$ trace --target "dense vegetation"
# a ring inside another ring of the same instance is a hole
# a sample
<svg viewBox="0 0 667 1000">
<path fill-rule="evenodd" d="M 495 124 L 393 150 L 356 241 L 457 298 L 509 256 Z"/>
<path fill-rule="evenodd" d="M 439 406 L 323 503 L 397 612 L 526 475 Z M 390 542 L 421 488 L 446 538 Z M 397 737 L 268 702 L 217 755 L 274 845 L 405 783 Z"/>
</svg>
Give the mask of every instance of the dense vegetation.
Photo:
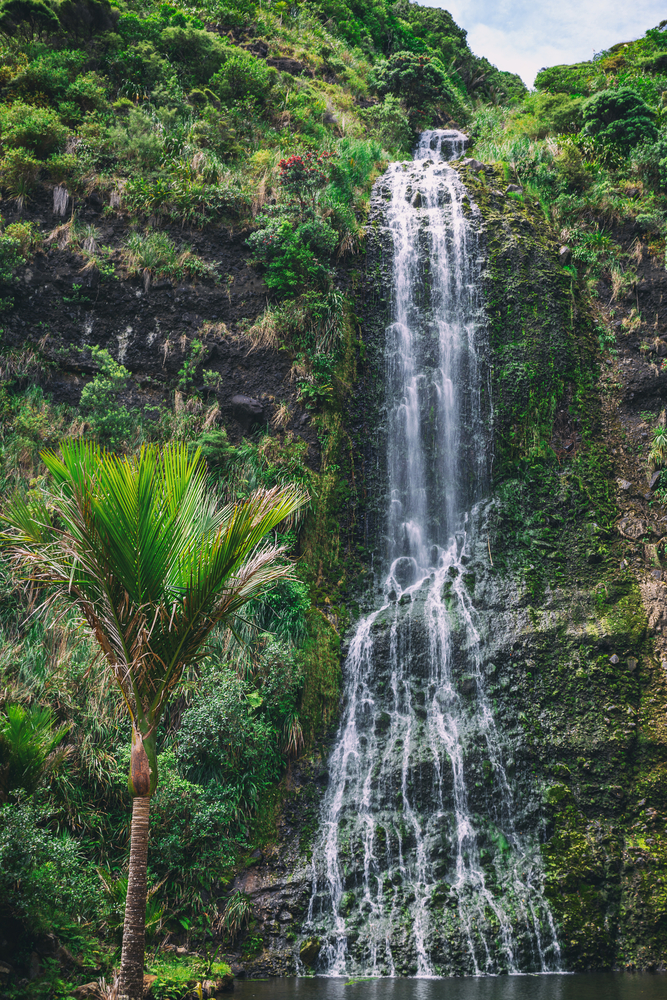
<svg viewBox="0 0 667 1000">
<path fill-rule="evenodd" d="M 529 95 L 519 80 L 473 55 L 449 13 L 407 2 L 218 0 L 188 4 L 86 0 L 8 0 L 0 6 L 0 183 L 7 208 L 0 224 L 0 318 L 11 316 L 21 267 L 54 246 L 77 254 L 83 270 L 109 285 L 134 277 L 147 289 L 158 280 L 229 284 L 229 276 L 191 247 L 197 230 L 246 231 L 245 250 L 267 287 L 267 308 L 237 332 L 255 346 L 288 354 L 299 405 L 309 414 L 321 445 L 321 464 L 313 469 L 305 443 L 286 429 L 291 408 L 281 403 L 268 424 L 233 442 L 216 416 L 216 372 L 205 367 L 204 335 L 193 337 L 177 379 L 142 397 L 122 359 L 93 343 L 75 347 L 88 377 L 77 407 L 51 400 L 39 326 L 22 349 L 1 349 L 2 501 L 17 490 L 31 497 L 46 481 L 39 452 L 65 437 L 85 435 L 118 452 L 131 452 L 147 441 L 185 440 L 203 448 L 212 482 L 229 499 L 244 499 L 254 487 L 294 483 L 309 488 L 312 509 L 282 526 L 278 539 L 298 558 L 298 580 L 286 581 L 250 610 L 243 635 L 217 634 L 204 660 L 187 674 L 158 734 L 162 782 L 153 802 L 148 931 L 156 945 L 169 933 L 212 953 L 212 928 L 230 940 L 246 918 L 242 899 L 224 893 L 232 874 L 271 827 L 275 788 L 290 759 L 320 736 L 337 711 L 339 638 L 345 592 L 355 567 L 336 549 L 337 510 L 354 488 L 344 474 L 344 415 L 360 354 L 355 292 L 371 186 L 388 160 L 407 157 L 419 129 L 453 123 L 470 131 L 476 158 L 500 164 L 517 200 L 535 201 L 571 251 L 570 274 L 595 304 L 600 278 L 607 275 L 619 308 L 636 284 L 636 260 L 610 232 L 629 219 L 648 235 L 650 253 L 664 262 L 667 201 L 667 32 L 663 24 L 638 41 L 614 47 L 588 63 L 544 69 Z M 8 987 L 10 996 L 68 996 L 74 982 L 110 972 L 116 959 L 124 902 L 129 806 L 126 782 L 129 728 L 114 690 L 102 684 L 94 643 L 74 613 L 57 618 L 35 613 L 44 595 L 21 588 L 4 561 L 0 579 L 0 956 L 27 977 L 37 947 L 40 975 Z M 125 234 L 110 246 L 71 209 L 94 193 L 104 202 L 103 217 L 124 220 Z M 65 209 L 61 226 L 45 229 L 36 208 L 52 191 Z M 511 461 L 542 461 L 545 443 L 532 436 L 510 454 Z M 609 316 L 598 311 L 600 348 L 614 348 Z M 654 467 L 667 460 L 663 426 L 655 424 Z M 643 317 L 627 309 L 622 322 L 641 334 Z M 74 284 L 69 302 L 83 302 L 86 291 Z"/>
</svg>

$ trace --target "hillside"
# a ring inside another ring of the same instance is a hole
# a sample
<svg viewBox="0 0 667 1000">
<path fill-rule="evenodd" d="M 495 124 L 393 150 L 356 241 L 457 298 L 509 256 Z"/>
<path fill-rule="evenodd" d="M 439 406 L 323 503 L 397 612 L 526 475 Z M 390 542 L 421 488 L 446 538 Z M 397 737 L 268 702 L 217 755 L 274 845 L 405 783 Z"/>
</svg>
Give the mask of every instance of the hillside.
<svg viewBox="0 0 667 1000">
<path fill-rule="evenodd" d="M 459 172 L 485 219 L 486 303 L 492 325 L 495 513 L 489 513 L 489 548 L 504 579 L 489 582 L 490 607 L 528 607 L 523 625 L 508 624 L 497 662 L 521 675 L 514 693 L 498 679 L 497 697 L 526 733 L 525 768 L 545 775 L 545 852 L 569 968 L 657 967 L 664 953 L 664 711 L 667 638 L 662 581 L 667 497 L 667 277 L 667 22 L 582 64 L 543 69 L 533 91 L 473 53 L 449 13 L 408 2 L 118 3 L 101 0 L 8 0 L 0 6 L 0 385 L 2 493 L 34 494 L 46 480 L 39 452 L 67 436 L 88 437 L 119 453 L 177 439 L 202 448 L 212 480 L 231 501 L 259 486 L 295 482 L 309 489 L 310 509 L 282 534 L 300 577 L 252 608 L 243 644 L 224 633 L 182 686 L 159 736 L 161 783 L 153 804 L 149 920 L 154 972 L 164 979 L 201 975 L 216 950 L 251 975 L 292 971 L 301 891 L 294 888 L 294 924 L 279 927 L 263 893 L 309 853 L 339 706 L 341 661 L 350 628 L 370 599 L 382 531 L 381 474 L 376 452 L 382 408 L 378 345 L 385 322 L 384 260 L 370 224 L 380 213 L 373 186 L 390 161 L 408 159 L 420 130 L 456 126 L 472 139 Z M 0 617 L 0 981 L 7 997 L 70 996 L 75 985 L 109 975 L 117 961 L 127 847 L 129 731 L 115 692 L 105 684 L 93 641 L 76 617 L 32 614 L 39 602 L 3 560 Z M 563 661 L 548 663 L 541 613 L 558 589 Z M 579 739 L 554 756 L 547 734 L 559 732 L 561 701 L 572 712 Z M 618 682 L 605 672 L 616 654 L 641 668 Z M 543 719 L 533 717 L 535 661 L 543 664 Z M 580 621 L 600 674 L 581 660 Z M 24 738 L 10 728 L 9 706 L 21 706 Z M 601 719 L 595 752 L 584 744 Z"/>
</svg>

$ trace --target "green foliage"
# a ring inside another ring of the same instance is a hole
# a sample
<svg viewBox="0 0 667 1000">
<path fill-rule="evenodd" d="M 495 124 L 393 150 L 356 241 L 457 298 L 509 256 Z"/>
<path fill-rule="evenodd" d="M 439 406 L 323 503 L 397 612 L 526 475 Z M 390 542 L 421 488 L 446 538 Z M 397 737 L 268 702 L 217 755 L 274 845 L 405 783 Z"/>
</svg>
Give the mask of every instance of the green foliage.
<svg viewBox="0 0 667 1000">
<path fill-rule="evenodd" d="M 172 23 L 161 31 L 158 44 L 160 50 L 175 63 L 187 81 L 194 85 L 202 85 L 215 79 L 215 75 L 230 58 L 235 58 L 235 49 L 219 36 L 211 32 L 192 25 L 177 25 Z"/>
<path fill-rule="evenodd" d="M 254 261 L 262 266 L 267 286 L 281 296 L 296 294 L 304 288 L 326 289 L 330 284 L 332 273 L 327 264 L 338 243 L 337 235 L 326 221 L 316 217 L 301 223 L 295 228 L 290 218 L 265 218 L 265 226 L 251 234 L 247 243 L 253 253 Z"/>
<path fill-rule="evenodd" d="M 30 794 L 34 792 L 45 777 L 61 764 L 65 756 L 54 751 L 67 732 L 68 727 L 61 727 L 54 732 L 55 717 L 52 709 L 35 706 L 26 709 L 19 705 L 8 705 L 0 718 L 0 802 L 6 801 L 9 795 L 21 789 Z"/>
<path fill-rule="evenodd" d="M 248 812 L 256 805 L 258 796 L 281 771 L 281 758 L 273 727 L 265 716 L 253 709 L 247 697 L 254 688 L 231 671 L 221 668 L 214 675 L 214 685 L 202 680 L 197 697 L 183 715 L 178 738 L 177 760 L 188 780 L 201 784 L 212 781 L 224 787 L 229 796 L 240 790 L 240 807 Z M 246 779 L 252 774 L 252 782 Z"/>
<path fill-rule="evenodd" d="M 562 93 L 580 96 L 586 96 L 590 93 L 593 82 L 601 75 L 601 69 L 594 63 L 588 62 L 579 64 L 567 65 L 558 65 L 540 70 L 535 79 L 535 86 L 538 91 L 549 91 L 553 93 Z"/>
<path fill-rule="evenodd" d="M 144 234 L 134 232 L 125 240 L 124 257 L 130 274 L 141 274 L 149 278 L 164 276 L 177 280 L 185 278 L 206 278 L 217 277 L 216 267 L 207 263 L 184 245 L 178 250 L 172 238 L 166 233 L 155 230 L 151 230 Z"/>
<path fill-rule="evenodd" d="M 31 40 L 41 35 L 57 32 L 60 27 L 60 22 L 55 12 L 42 0 L 6 0 L 0 7 L 0 33 L 9 38 L 20 37 L 27 40 Z"/>
<path fill-rule="evenodd" d="M 252 906 L 250 900 L 243 892 L 236 891 L 229 898 L 219 921 L 219 929 L 226 939 L 233 943 L 240 931 L 246 928 L 251 920 L 252 912 Z"/>
<path fill-rule="evenodd" d="M 5 231 L 0 234 L 0 313 L 13 307 L 13 298 L 8 294 L 14 281 L 14 269 L 26 263 L 26 259 L 22 252 L 21 240 Z"/>
<path fill-rule="evenodd" d="M 385 62 L 378 65 L 374 72 L 373 80 L 375 88 L 380 96 L 390 94 L 401 97 L 412 111 L 411 122 L 416 124 L 418 117 L 414 112 L 428 113 L 428 109 L 435 105 L 443 106 L 449 115 L 462 117 L 464 113 L 461 97 L 451 82 L 441 61 L 434 57 L 404 51 L 395 53 Z"/>
<path fill-rule="evenodd" d="M 162 133 L 157 120 L 152 119 L 141 110 L 132 109 L 123 125 L 111 130 L 110 139 L 114 145 L 119 156 L 131 163 L 135 163 L 140 169 L 149 170 L 156 168 L 163 160 L 165 151 Z"/>
<path fill-rule="evenodd" d="M 655 468 L 662 469 L 667 465 L 667 429 L 663 423 L 659 423 L 654 430 L 653 437 L 649 454 L 649 461 L 653 463 Z"/>
<path fill-rule="evenodd" d="M 203 149 L 212 151 L 215 155 L 223 160 L 227 160 L 237 155 L 242 151 L 237 139 L 237 131 L 234 127 L 232 116 L 226 109 L 219 108 L 207 103 L 207 96 L 202 93 L 203 105 L 200 110 L 200 117 L 193 124 L 190 133 L 191 139 Z M 191 101 L 200 103 L 196 92 L 191 92 L 189 96 Z"/>
<path fill-rule="evenodd" d="M 211 963 L 209 967 L 204 960 L 193 961 L 186 961 L 161 956 L 153 961 L 149 967 L 152 974 L 157 976 L 151 987 L 152 995 L 158 1000 L 180 1000 L 189 995 L 201 995 L 201 985 L 203 980 L 231 978 L 231 969 L 226 963 Z"/>
<path fill-rule="evenodd" d="M 667 135 L 663 131 L 654 142 L 642 143 L 633 150 L 633 160 L 642 176 L 651 187 L 658 190 L 667 190 Z"/>
<path fill-rule="evenodd" d="M 23 148 L 8 149 L 0 162 L 0 179 L 10 194 L 14 197 L 20 208 L 24 205 L 35 186 L 40 170 L 40 164 L 38 160 Z"/>
<path fill-rule="evenodd" d="M 279 164 L 280 175 L 279 180 L 280 185 L 287 195 L 298 203 L 302 216 L 305 216 L 307 207 L 314 212 L 317 194 L 327 183 L 327 173 L 328 161 L 333 154 L 329 153 L 318 154 L 309 152 L 304 155 L 294 155 L 286 159 L 282 159 Z"/>
<path fill-rule="evenodd" d="M 95 35 L 114 30 L 120 13 L 112 7 L 108 0 L 60 0 L 57 9 L 58 18 L 64 31 L 77 42 L 91 38 Z"/>
<path fill-rule="evenodd" d="M 44 159 L 62 147 L 67 136 L 67 129 L 60 121 L 57 113 L 48 108 L 32 106 L 20 100 L 10 104 L 0 104 L 0 128 L 3 144 L 9 150 L 21 147 L 33 154 L 39 159 Z"/>
<path fill-rule="evenodd" d="M 121 403 L 121 397 L 129 388 L 130 372 L 114 359 L 107 350 L 94 346 L 91 352 L 92 361 L 99 367 L 99 373 L 81 390 L 80 407 L 91 428 L 92 434 L 100 441 L 113 449 L 121 448 L 136 432 L 136 419 L 131 410 Z"/>
<path fill-rule="evenodd" d="M 201 356 L 203 352 L 203 346 L 202 342 L 198 340 L 194 340 L 191 344 L 187 355 L 182 366 L 179 371 L 178 386 L 182 391 L 186 391 L 190 388 L 201 360 Z"/>
<path fill-rule="evenodd" d="M 224 102 L 230 102 L 248 96 L 264 102 L 269 96 L 269 92 L 275 75 L 264 62 L 251 54 L 242 51 L 228 56 L 220 70 L 210 78 L 208 85 L 215 94 Z"/>
<path fill-rule="evenodd" d="M 386 94 L 382 103 L 362 110 L 359 115 L 369 129 L 372 136 L 378 139 L 386 149 L 407 153 L 410 149 L 413 142 L 414 136 L 408 117 L 398 97 L 392 94 Z"/>
<path fill-rule="evenodd" d="M 657 130 L 650 109 L 634 90 L 628 86 L 603 91 L 589 98 L 582 106 L 582 111 L 585 133 L 594 137 L 602 142 L 626 151 L 642 142 L 654 140 L 657 136 Z"/>
<path fill-rule="evenodd" d="M 0 918 L 17 920 L 34 934 L 63 931 L 78 918 L 94 917 L 99 910 L 101 899 L 98 879 L 92 867 L 84 861 L 81 845 L 68 835 L 56 835 L 46 827 L 49 811 L 24 802 L 0 806 Z"/>
<path fill-rule="evenodd" d="M 104 923 L 120 943 L 122 939 L 128 884 L 128 876 L 122 876 L 115 878 L 109 873 L 99 869 L 98 874 L 102 884 L 105 896 Z M 150 887 L 147 892 L 146 909 L 146 935 L 147 941 L 151 941 L 161 929 L 164 910 L 163 906 L 156 897 L 160 885 Z"/>
<path fill-rule="evenodd" d="M 301 372 L 298 382 L 298 399 L 309 409 L 315 409 L 332 400 L 334 395 L 334 378 L 335 360 L 332 355 L 323 352 L 316 354 L 311 360 L 302 355 L 299 359 Z"/>
</svg>

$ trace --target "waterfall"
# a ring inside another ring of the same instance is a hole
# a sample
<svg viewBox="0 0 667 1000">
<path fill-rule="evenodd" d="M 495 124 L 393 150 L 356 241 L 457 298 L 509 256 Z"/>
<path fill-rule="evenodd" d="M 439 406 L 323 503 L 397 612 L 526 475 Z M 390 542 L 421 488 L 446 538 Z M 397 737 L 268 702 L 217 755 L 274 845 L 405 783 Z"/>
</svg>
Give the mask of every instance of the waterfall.
<svg viewBox="0 0 667 1000">
<path fill-rule="evenodd" d="M 436 975 L 558 970 L 560 949 L 545 897 L 537 832 L 517 823 L 517 790 L 485 685 L 484 641 L 471 596 L 470 552 L 475 538 L 476 504 L 488 491 L 491 444 L 491 410 L 486 319 L 481 294 L 480 214 L 448 161 L 462 154 L 466 137 L 454 131 L 433 130 L 422 134 L 412 162 L 392 164 L 377 185 L 385 203 L 384 224 L 393 249 L 392 315 L 385 339 L 388 497 L 385 582 L 379 607 L 358 623 L 345 664 L 342 718 L 329 764 L 330 778 L 313 855 L 313 887 L 305 929 L 322 942 L 317 971 L 330 975 Z"/>
</svg>

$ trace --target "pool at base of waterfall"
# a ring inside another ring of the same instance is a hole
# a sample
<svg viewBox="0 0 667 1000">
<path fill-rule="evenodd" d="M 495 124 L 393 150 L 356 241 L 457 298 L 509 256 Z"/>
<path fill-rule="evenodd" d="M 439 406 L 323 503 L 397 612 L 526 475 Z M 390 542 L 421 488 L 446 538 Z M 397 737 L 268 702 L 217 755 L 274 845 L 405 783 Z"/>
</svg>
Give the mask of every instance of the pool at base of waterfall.
<svg viewBox="0 0 667 1000">
<path fill-rule="evenodd" d="M 667 996 L 667 974 L 604 973 L 600 974 L 526 975 L 433 979 L 353 979 L 324 977 L 236 981 L 234 993 L 244 1000 L 467 1000 L 664 1000 Z"/>
</svg>

